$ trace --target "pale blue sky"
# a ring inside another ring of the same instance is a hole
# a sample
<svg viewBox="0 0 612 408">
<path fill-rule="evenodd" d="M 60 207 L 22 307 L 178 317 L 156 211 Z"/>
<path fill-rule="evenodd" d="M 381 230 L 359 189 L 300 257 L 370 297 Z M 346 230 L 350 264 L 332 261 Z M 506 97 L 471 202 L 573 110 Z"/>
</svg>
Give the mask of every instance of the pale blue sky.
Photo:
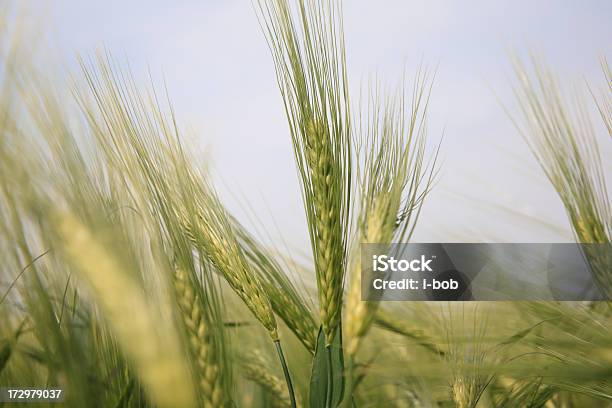
<svg viewBox="0 0 612 408">
<path fill-rule="evenodd" d="M 603 81 L 597 59 L 612 52 L 612 1 L 447 1 L 353 0 L 344 2 L 347 50 L 354 100 L 362 82 L 375 73 L 384 84 L 395 85 L 404 67 L 410 75 L 421 60 L 439 68 L 433 94 L 429 129 L 432 142 L 436 142 L 445 130 L 441 178 L 425 209 L 416 238 L 424 241 L 463 240 L 542 241 L 563 239 L 530 221 L 521 221 L 484 203 L 489 203 L 515 209 L 566 228 L 562 206 L 496 100 L 495 94 L 512 106 L 509 83 L 512 73 L 508 56 L 513 48 L 523 54 L 530 49 L 541 52 L 569 86 L 581 85 L 584 76 L 597 85 Z M 103 44 L 118 57 L 127 55 L 137 76 L 145 76 L 147 64 L 159 79 L 164 74 L 181 123 L 195 132 L 200 147 L 209 149 L 215 175 L 223 184 L 223 193 L 242 218 L 246 219 L 229 190 L 248 203 L 267 226 L 274 220 L 285 239 L 295 247 L 307 243 L 305 225 L 289 137 L 269 53 L 249 1 L 56 0 L 50 2 L 40 11 L 41 0 L 26 0 L 31 12 L 44 17 L 47 43 L 69 61 L 77 52 L 86 54 Z M 612 152 L 608 138 L 604 140 L 603 153 Z"/>
</svg>

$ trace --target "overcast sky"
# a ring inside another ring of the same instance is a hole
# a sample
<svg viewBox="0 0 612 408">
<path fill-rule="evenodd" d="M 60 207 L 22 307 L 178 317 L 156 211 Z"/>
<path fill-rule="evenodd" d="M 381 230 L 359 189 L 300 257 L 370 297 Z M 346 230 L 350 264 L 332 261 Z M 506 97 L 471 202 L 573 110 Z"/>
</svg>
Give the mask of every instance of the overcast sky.
<svg viewBox="0 0 612 408">
<path fill-rule="evenodd" d="M 512 74 L 508 53 L 514 49 L 524 56 L 529 49 L 544 55 L 568 87 L 582 86 L 584 77 L 599 86 L 603 80 L 597 59 L 610 54 L 612 42 L 612 1 L 432 1 L 352 0 L 344 2 L 347 54 L 353 98 L 358 96 L 359 87 L 374 73 L 384 84 L 395 85 L 405 67 L 407 74 L 414 73 L 420 61 L 438 67 L 430 114 L 429 133 L 432 146 L 444 134 L 440 180 L 426 205 L 416 239 L 423 241 L 471 240 L 526 241 L 562 240 L 565 235 L 527 218 L 511 215 L 508 208 L 568 230 L 562 206 L 496 99 L 496 94 L 511 107 L 513 102 L 509 84 Z M 77 53 L 88 54 L 102 44 L 119 57 L 127 56 L 137 76 L 146 76 L 147 64 L 158 79 L 164 75 L 182 126 L 193 131 L 201 149 L 207 148 L 214 173 L 231 208 L 247 220 L 240 203 L 247 203 L 268 228 L 275 223 L 271 233 L 276 238 L 279 234 L 294 247 L 306 251 L 307 235 L 290 140 L 270 56 L 249 1 L 157 0 L 54 0 L 41 10 L 42 0 L 27 0 L 32 14 L 42 15 L 49 45 L 70 62 Z M 604 153 L 611 153 L 610 138 L 605 138 Z"/>
</svg>

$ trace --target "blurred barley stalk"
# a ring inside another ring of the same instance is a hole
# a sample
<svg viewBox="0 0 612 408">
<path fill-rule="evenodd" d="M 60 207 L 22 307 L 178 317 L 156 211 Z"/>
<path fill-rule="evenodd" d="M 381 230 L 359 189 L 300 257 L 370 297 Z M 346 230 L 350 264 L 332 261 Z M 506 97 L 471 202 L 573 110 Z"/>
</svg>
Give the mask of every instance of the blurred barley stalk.
<svg viewBox="0 0 612 408">
<path fill-rule="evenodd" d="M 425 122 L 431 87 L 425 72 L 417 72 L 411 99 L 408 107 L 402 88 L 396 96 L 381 102 L 379 92 L 374 88 L 367 102 L 368 108 L 366 120 L 359 132 L 365 146 L 360 185 L 361 206 L 358 221 L 358 242 L 352 258 L 351 278 L 346 307 L 347 354 L 351 359 L 355 357 L 361 340 L 367 333 L 377 309 L 377 301 L 362 301 L 360 244 L 366 243 L 377 244 L 390 244 L 394 242 L 407 242 L 412 234 L 426 195 L 431 187 L 435 169 L 435 156 L 431 163 L 425 163 L 426 126 Z"/>
<path fill-rule="evenodd" d="M 159 406 L 167 407 L 176 406 L 194 406 L 195 395 L 188 380 L 190 375 L 173 326 L 168 324 L 165 320 L 146 299 L 138 286 L 128 278 L 128 272 L 113 255 L 92 234 L 86 227 L 70 214 L 59 214 L 56 225 L 66 253 L 68 262 L 73 263 L 76 269 L 81 272 L 92 288 L 94 299 L 100 305 L 103 314 L 117 338 L 128 358 L 133 360 L 143 382 Z M 176 394 L 167 392 L 174 389 Z"/>
<path fill-rule="evenodd" d="M 519 60 L 515 58 L 515 69 L 518 79 L 518 83 L 514 90 L 522 112 L 522 120 L 515 122 L 562 201 L 574 231 L 577 242 L 586 244 L 583 248 L 593 275 L 605 298 L 612 297 L 612 261 L 610 248 L 612 233 L 612 214 L 600 149 L 595 130 L 584 101 L 578 94 L 575 105 L 568 104 L 565 99 L 554 75 L 544 62 L 534 57 L 532 66 L 534 74 Z M 599 111 L 609 133 L 611 119 L 610 98 L 611 88 L 609 67 L 604 59 L 602 65 L 607 83 L 607 91 L 600 100 L 596 100 Z M 599 244 L 595 247 L 587 244 Z"/>
</svg>

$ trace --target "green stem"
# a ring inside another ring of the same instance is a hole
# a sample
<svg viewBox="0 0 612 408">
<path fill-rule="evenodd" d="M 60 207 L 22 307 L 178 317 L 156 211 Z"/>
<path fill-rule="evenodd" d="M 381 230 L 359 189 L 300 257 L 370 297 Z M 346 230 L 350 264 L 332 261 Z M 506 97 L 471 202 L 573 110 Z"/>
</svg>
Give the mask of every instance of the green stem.
<svg viewBox="0 0 612 408">
<path fill-rule="evenodd" d="M 327 374 L 327 383 L 326 404 L 326 408 L 332 408 L 333 385 L 332 370 L 332 360 L 331 345 L 326 345 L 327 367 L 328 365 Z"/>
<path fill-rule="evenodd" d="M 279 339 L 274 341 L 276 348 L 283 370 L 289 393 L 292 408 L 296 408 L 297 406 L 293 386 L 291 378 L 286 362 Z"/>
</svg>

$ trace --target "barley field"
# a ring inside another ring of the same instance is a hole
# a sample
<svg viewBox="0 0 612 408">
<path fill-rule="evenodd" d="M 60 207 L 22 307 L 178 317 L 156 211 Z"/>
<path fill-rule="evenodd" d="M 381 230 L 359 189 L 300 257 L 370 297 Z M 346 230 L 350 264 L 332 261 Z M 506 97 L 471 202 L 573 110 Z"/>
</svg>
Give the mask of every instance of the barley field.
<svg viewBox="0 0 612 408">
<path fill-rule="evenodd" d="M 435 101 L 435 78 L 444 65 L 409 67 L 394 89 L 372 80 L 360 96 L 349 92 L 342 3 L 334 0 L 254 0 L 252 8 L 268 45 L 294 155 L 308 238 L 307 257 L 292 256 L 282 243 L 271 243 L 229 210 L 210 171 L 206 153 L 191 144 L 174 108 L 171 91 L 162 80 L 140 81 L 128 62 L 106 47 L 77 57 L 78 67 L 63 83 L 52 79 L 30 45 L 30 34 L 9 6 L 0 9 L 0 388 L 61 390 L 60 401 L 0 402 L 4 406 L 133 407 L 539 407 L 554 408 L 612 407 L 612 310 L 610 302 L 382 302 L 361 300 L 360 243 L 410 242 L 445 163 L 438 154 L 444 147 L 443 135 L 430 132 L 428 110 Z M 525 58 L 508 55 L 515 100 L 501 100 L 498 105 L 539 164 L 565 210 L 576 243 L 611 244 L 612 212 L 608 191 L 612 112 L 612 73 L 604 56 L 600 76 L 581 83 L 586 99 L 569 98 L 554 69 L 540 56 Z M 609 299 L 612 282 L 609 260 L 586 253 L 598 285 Z"/>
</svg>

